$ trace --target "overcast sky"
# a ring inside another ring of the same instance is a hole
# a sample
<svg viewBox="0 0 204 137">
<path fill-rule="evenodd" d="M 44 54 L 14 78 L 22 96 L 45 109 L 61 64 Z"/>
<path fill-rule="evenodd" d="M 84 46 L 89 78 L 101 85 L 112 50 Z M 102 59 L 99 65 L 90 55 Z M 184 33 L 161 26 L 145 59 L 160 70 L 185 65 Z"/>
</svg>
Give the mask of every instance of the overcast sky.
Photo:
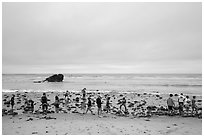
<svg viewBox="0 0 204 137">
<path fill-rule="evenodd" d="M 3 73 L 202 73 L 202 3 L 3 3 L 2 26 L 3 35 L 2 40 L 2 61 Z"/>
</svg>

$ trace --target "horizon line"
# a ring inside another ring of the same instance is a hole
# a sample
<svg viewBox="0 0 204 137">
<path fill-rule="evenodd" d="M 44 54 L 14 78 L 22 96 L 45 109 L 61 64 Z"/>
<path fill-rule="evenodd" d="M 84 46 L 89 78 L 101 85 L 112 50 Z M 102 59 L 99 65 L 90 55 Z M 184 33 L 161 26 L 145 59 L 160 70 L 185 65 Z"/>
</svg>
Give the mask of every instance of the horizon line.
<svg viewBox="0 0 204 137">
<path fill-rule="evenodd" d="M 2 75 L 12 74 L 15 75 L 28 74 L 26 75 L 33 74 L 198 74 L 202 75 L 202 71 L 201 73 L 123 73 L 125 72 L 121 73 L 106 73 L 108 72 L 104 73 L 78 73 L 74 72 L 76 73 L 2 73 Z"/>
</svg>

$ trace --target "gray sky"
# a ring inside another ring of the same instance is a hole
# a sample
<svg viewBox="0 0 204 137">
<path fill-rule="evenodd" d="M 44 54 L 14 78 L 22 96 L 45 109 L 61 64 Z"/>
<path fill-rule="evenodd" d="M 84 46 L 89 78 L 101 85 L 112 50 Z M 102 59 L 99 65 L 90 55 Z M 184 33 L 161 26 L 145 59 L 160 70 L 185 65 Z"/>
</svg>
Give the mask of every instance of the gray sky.
<svg viewBox="0 0 204 137">
<path fill-rule="evenodd" d="M 2 16 L 3 20 L 2 50 L 3 73 L 202 73 L 202 3 L 3 3 L 3 12 Z"/>
</svg>

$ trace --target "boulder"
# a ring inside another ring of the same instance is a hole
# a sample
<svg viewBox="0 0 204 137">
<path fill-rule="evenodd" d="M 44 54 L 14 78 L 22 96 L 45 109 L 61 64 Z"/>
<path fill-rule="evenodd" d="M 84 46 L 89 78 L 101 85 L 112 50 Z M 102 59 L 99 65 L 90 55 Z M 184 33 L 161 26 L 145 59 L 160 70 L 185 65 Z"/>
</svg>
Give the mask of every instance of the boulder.
<svg viewBox="0 0 204 137">
<path fill-rule="evenodd" d="M 155 106 L 147 106 L 147 109 L 153 110 L 153 111 L 157 110 L 157 107 Z"/>
<path fill-rule="evenodd" d="M 10 99 L 9 101 L 5 101 L 4 104 L 5 105 L 10 105 Z"/>
<path fill-rule="evenodd" d="M 160 97 L 160 95 L 156 95 L 156 97 Z"/>
</svg>

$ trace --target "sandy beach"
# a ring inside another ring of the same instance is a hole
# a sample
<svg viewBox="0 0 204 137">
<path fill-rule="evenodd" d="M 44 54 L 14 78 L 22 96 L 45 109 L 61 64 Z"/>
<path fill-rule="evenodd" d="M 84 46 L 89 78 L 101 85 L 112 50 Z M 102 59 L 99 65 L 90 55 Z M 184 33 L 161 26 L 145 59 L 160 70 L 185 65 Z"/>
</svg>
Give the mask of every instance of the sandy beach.
<svg viewBox="0 0 204 137">
<path fill-rule="evenodd" d="M 179 135 L 189 135 L 187 134 L 196 135 L 202 135 L 202 120 L 197 118 L 183 118 L 177 117 L 157 116 L 149 118 L 133 118 L 119 117 L 111 115 L 105 115 L 101 118 L 99 118 L 90 114 L 83 115 L 77 114 L 50 114 L 46 116 L 57 119 L 41 119 L 45 116 L 37 115 L 19 115 L 14 117 L 10 116 L 5 116 L 2 121 L 3 123 L 2 129 L 3 131 L 3 135 L 24 135 L 37 134 L 42 135 L 46 134 L 51 135 L 143 135 L 143 134 L 147 135 L 151 134 L 155 135 L 159 134 L 166 135 L 170 134 Z"/>
<path fill-rule="evenodd" d="M 109 96 L 111 97 L 110 101 L 112 110 L 109 114 L 103 111 L 102 115 L 98 118 L 96 103 L 92 105 L 93 115 L 89 112 L 86 114 L 82 114 L 82 111 L 75 101 L 76 97 L 81 97 L 81 93 L 71 92 L 70 97 L 71 101 L 69 104 L 68 110 L 65 109 L 64 102 L 64 93 L 60 92 L 45 92 L 49 100 L 48 115 L 41 114 L 42 110 L 40 104 L 40 99 L 43 93 L 41 92 L 25 92 L 5 93 L 5 91 L 2 95 L 3 99 L 2 106 L 3 110 L 2 125 L 2 135 L 24 135 L 37 134 L 41 135 L 45 134 L 56 135 L 67 135 L 65 134 L 74 135 L 118 135 L 116 134 L 123 135 L 130 134 L 128 135 L 153 134 L 159 134 L 164 135 L 168 134 L 183 135 L 183 134 L 200 135 L 202 134 L 202 118 L 194 117 L 183 117 L 178 115 L 172 116 L 168 116 L 166 111 L 158 112 L 158 108 L 162 107 L 166 108 L 166 102 L 168 95 L 156 93 L 152 94 L 146 93 L 141 94 L 133 93 L 117 93 L 113 92 L 109 93 L 92 92 L 88 92 L 86 96 L 90 96 L 94 101 L 99 94 L 102 98 L 102 107 L 104 107 L 106 101 L 105 96 Z M 118 100 L 122 98 L 126 97 L 127 102 L 127 106 L 129 114 L 118 113 L 120 104 L 119 105 Z M 27 112 L 24 111 L 24 106 L 25 99 L 32 99 L 35 104 L 33 113 Z M 54 105 L 50 105 L 54 102 L 54 98 L 57 94 L 60 99 L 60 113 L 55 113 Z M 9 111 L 11 109 L 7 102 L 8 102 L 12 95 L 15 94 L 15 98 L 14 115 L 11 115 Z M 140 111 L 142 107 L 147 113 L 147 106 L 155 106 L 157 109 L 151 111 L 151 116 L 147 116 Z M 173 96 L 176 104 L 177 95 Z M 201 102 L 198 101 L 198 105 L 202 106 Z M 201 97 L 197 97 L 197 100 L 201 100 Z"/>
</svg>

